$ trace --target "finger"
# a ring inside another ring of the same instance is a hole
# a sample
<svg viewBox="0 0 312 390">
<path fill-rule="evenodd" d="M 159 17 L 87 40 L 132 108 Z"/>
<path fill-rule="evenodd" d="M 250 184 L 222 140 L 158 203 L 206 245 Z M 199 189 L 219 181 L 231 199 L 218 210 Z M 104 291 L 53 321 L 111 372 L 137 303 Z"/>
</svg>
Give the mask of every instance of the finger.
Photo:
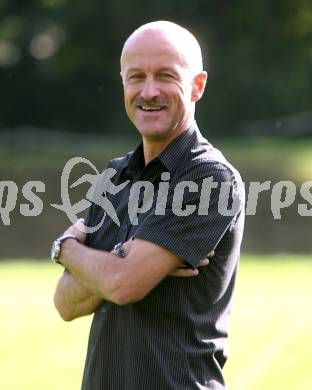
<svg viewBox="0 0 312 390">
<path fill-rule="evenodd" d="M 84 223 L 84 219 L 82 218 L 78 219 L 74 224 L 74 226 L 83 226 L 81 225 L 85 226 Z"/>
<path fill-rule="evenodd" d="M 215 255 L 215 251 L 213 249 L 212 251 L 208 253 L 207 257 L 213 257 Z"/>
<path fill-rule="evenodd" d="M 188 277 L 197 276 L 199 272 L 198 269 L 184 268 L 176 268 L 176 269 L 172 271 L 169 275 L 171 276 L 180 277 Z"/>
<path fill-rule="evenodd" d="M 123 243 L 124 248 L 125 247 L 130 247 L 132 245 L 133 241 L 131 240 L 129 240 Z"/>
<path fill-rule="evenodd" d="M 126 243 L 125 243 L 122 245 L 124 250 L 127 255 L 130 249 L 130 245 Z"/>
<path fill-rule="evenodd" d="M 80 232 L 85 233 L 85 226 L 84 221 L 86 221 L 82 218 L 81 218 L 77 220 L 74 225 Z"/>
<path fill-rule="evenodd" d="M 207 266 L 209 263 L 209 259 L 207 258 L 202 260 L 201 260 L 199 264 L 198 263 L 198 267 L 200 267 Z"/>
</svg>

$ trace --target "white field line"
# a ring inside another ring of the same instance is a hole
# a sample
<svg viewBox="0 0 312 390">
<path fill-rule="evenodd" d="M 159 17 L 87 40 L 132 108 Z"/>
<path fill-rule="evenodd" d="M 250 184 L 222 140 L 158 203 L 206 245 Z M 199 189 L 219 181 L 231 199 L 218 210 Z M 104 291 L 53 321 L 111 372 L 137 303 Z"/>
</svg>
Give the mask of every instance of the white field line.
<svg viewBox="0 0 312 390">
<path fill-rule="evenodd" d="M 276 334 L 274 339 L 271 338 L 261 351 L 258 352 L 254 359 L 250 361 L 250 365 L 245 367 L 244 371 L 234 382 L 232 390 L 252 390 L 257 383 L 262 379 L 266 372 L 270 370 L 272 364 L 279 359 L 279 357 L 291 342 L 295 340 L 301 333 L 303 329 L 309 327 L 311 330 L 311 323 L 298 320 L 294 318 L 292 322 L 288 322 L 287 326 L 280 332 Z"/>
</svg>

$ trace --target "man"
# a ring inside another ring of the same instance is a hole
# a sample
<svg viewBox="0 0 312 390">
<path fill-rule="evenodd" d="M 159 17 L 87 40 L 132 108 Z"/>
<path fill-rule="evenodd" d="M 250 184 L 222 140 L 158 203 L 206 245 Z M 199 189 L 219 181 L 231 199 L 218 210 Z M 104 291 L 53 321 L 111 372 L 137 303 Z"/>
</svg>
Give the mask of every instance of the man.
<svg viewBox="0 0 312 390">
<path fill-rule="evenodd" d="M 224 389 L 225 385 L 221 370 L 227 357 L 226 347 L 228 320 L 244 221 L 244 198 L 239 173 L 201 135 L 194 121 L 195 104 L 202 97 L 208 74 L 203 70 L 201 51 L 197 41 L 190 32 L 171 22 L 160 21 L 143 25 L 129 37 L 124 46 L 121 57 L 121 74 L 124 90 L 125 105 L 128 116 L 142 136 L 142 142 L 134 152 L 110 162 L 108 167 L 117 170 L 113 179 L 115 187 L 130 182 L 117 194 L 108 196 L 120 220 L 120 227 L 108 216 L 99 230 L 86 236 L 81 220 L 69 228 L 58 242 L 58 253 L 54 256 L 66 269 L 57 286 L 54 302 L 62 318 L 68 321 L 83 315 L 94 313 L 82 386 L 84 390 Z M 94 203 L 89 210 L 85 225 L 94 226 L 103 218 L 103 209 Z M 228 184 L 229 206 L 236 204 L 235 212 L 229 212 L 220 201 L 223 185 Z M 215 251 L 208 266 L 197 269 L 207 254 Z M 151 202 L 147 208 L 145 194 L 151 184 L 156 191 L 150 197 Z"/>
</svg>

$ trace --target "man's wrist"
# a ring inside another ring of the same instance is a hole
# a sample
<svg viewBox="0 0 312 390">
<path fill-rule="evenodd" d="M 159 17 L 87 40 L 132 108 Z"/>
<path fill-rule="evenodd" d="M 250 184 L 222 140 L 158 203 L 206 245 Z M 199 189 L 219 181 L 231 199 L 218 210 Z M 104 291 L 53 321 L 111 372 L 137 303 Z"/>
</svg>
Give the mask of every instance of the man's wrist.
<svg viewBox="0 0 312 390">
<path fill-rule="evenodd" d="M 65 259 L 71 258 L 70 254 L 74 245 L 77 245 L 75 244 L 80 242 L 79 241 L 76 237 L 75 241 L 74 239 L 69 239 L 65 240 L 62 244 L 60 256 L 60 261 L 62 265 Z"/>
<path fill-rule="evenodd" d="M 79 241 L 77 237 L 73 235 L 68 234 L 60 237 L 55 240 L 52 245 L 51 254 L 51 260 L 54 262 L 62 264 L 61 259 L 63 258 L 64 254 L 64 249 L 66 249 L 66 242 L 68 242 L 74 240 Z"/>
</svg>

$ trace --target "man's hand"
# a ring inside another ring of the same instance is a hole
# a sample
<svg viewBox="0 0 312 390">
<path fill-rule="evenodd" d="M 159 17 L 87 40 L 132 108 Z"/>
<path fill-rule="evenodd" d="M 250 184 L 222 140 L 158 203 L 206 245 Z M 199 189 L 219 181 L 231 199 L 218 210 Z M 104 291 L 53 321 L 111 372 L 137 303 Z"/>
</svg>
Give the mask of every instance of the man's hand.
<svg viewBox="0 0 312 390">
<path fill-rule="evenodd" d="M 202 260 L 201 260 L 197 268 L 193 269 L 186 266 L 187 265 L 182 265 L 178 267 L 169 274 L 169 276 L 182 277 L 187 277 L 196 276 L 200 273 L 199 272 L 198 268 L 203 267 L 208 265 L 209 263 L 209 257 L 213 257 L 215 253 L 216 252 L 212 251 L 206 256 L 208 257 Z"/>
<path fill-rule="evenodd" d="M 196 276 L 200 273 L 199 272 L 198 268 L 207 266 L 209 263 L 209 257 L 213 257 L 215 253 L 216 252 L 212 251 L 206 256 L 208 257 L 202 260 L 201 260 L 197 268 L 193 269 L 186 266 L 188 265 L 182 265 L 178 267 L 169 274 L 169 276 L 180 277 L 189 277 Z M 125 249 L 125 254 L 129 253 L 129 251 L 133 241 L 132 238 L 123 244 L 124 251 Z M 111 252 L 114 253 L 114 251 Z"/>
<path fill-rule="evenodd" d="M 190 268 L 185 265 L 182 265 L 178 267 L 169 274 L 169 276 L 182 277 L 189 277 L 196 276 L 199 274 L 199 270 L 198 268 L 203 267 L 208 265 L 209 264 L 209 260 L 210 259 L 206 258 L 202 260 L 201 260 L 197 268 L 194 269 Z M 212 252 L 208 254 L 208 257 L 212 257 L 214 254 L 214 252 Z"/>
<path fill-rule="evenodd" d="M 63 235 L 73 235 L 77 238 L 80 243 L 84 244 L 84 243 L 86 239 L 86 234 L 85 230 L 84 219 L 82 218 L 78 220 L 71 226 L 65 231 Z"/>
</svg>

